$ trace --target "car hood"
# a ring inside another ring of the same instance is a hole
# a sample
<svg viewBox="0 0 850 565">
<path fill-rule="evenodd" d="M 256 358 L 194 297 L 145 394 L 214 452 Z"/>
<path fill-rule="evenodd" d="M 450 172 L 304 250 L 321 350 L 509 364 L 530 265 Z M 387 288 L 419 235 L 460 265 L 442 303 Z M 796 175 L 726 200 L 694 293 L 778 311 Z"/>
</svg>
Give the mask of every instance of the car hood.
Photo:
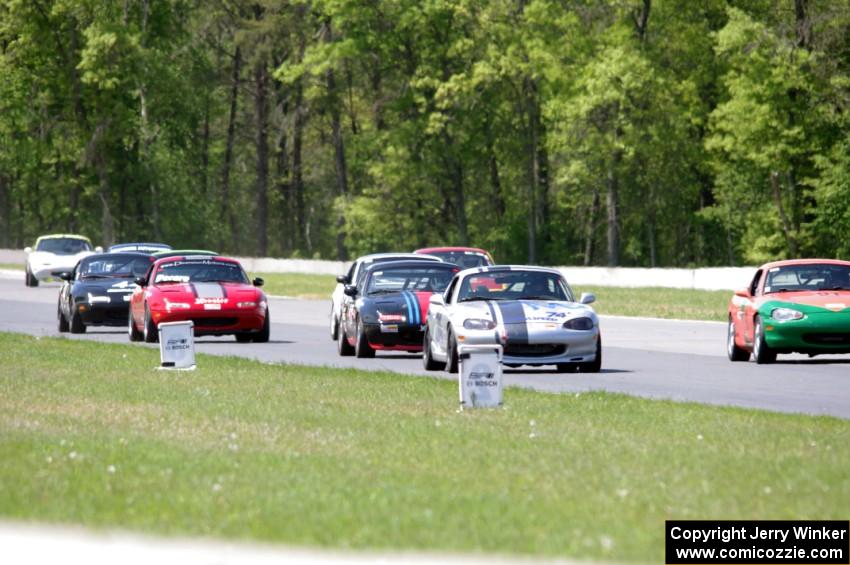
<svg viewBox="0 0 850 565">
<path fill-rule="evenodd" d="M 74 293 L 85 292 L 97 295 L 104 295 L 130 293 L 134 291 L 135 285 L 132 279 L 126 278 L 110 278 L 106 279 L 85 279 L 74 282 Z"/>
<path fill-rule="evenodd" d="M 812 292 L 794 292 L 774 293 L 766 296 L 767 300 L 763 305 L 772 307 L 795 306 L 812 307 L 811 311 L 818 311 L 824 309 L 835 312 L 838 312 L 850 308 L 850 291 L 816 291 Z"/>
<path fill-rule="evenodd" d="M 406 323 L 423 325 L 427 318 L 430 296 L 435 293 L 428 291 L 403 291 L 401 292 L 383 294 L 363 297 L 361 307 L 370 306 L 374 308 L 376 317 L 382 314 L 400 314 L 404 316 Z M 365 315 L 364 319 L 369 318 Z"/>
<path fill-rule="evenodd" d="M 452 316 L 464 319 L 470 318 L 489 319 L 501 324 L 530 323 L 551 324 L 565 321 L 577 317 L 590 317 L 596 324 L 597 318 L 592 308 L 586 305 L 574 302 L 535 300 L 488 300 L 486 301 L 474 301 L 458 303 L 452 307 Z"/>
</svg>

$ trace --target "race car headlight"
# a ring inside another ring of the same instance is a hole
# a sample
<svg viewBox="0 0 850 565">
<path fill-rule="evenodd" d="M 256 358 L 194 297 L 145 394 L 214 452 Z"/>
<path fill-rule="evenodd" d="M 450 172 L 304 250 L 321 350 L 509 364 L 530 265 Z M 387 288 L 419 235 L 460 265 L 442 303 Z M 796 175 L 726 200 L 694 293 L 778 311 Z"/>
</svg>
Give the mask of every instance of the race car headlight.
<svg viewBox="0 0 850 565">
<path fill-rule="evenodd" d="M 771 311 L 771 316 L 774 320 L 782 322 L 786 321 L 797 320 L 804 318 L 804 314 L 800 311 L 788 308 L 776 308 Z"/>
<path fill-rule="evenodd" d="M 88 293 L 87 297 L 87 301 L 91 304 L 102 303 L 110 303 L 110 297 L 106 296 L 98 296 L 91 294 L 93 293 Z"/>
<path fill-rule="evenodd" d="M 186 303 L 176 302 L 172 302 L 165 299 L 165 304 L 166 308 L 169 312 L 175 309 L 189 309 L 191 304 Z"/>
<path fill-rule="evenodd" d="M 586 331 L 593 329 L 593 319 L 586 317 L 578 317 L 566 321 L 563 325 L 565 329 Z"/>
<path fill-rule="evenodd" d="M 496 324 L 494 321 L 485 319 L 466 319 L 463 324 L 463 328 L 471 330 L 491 330 L 495 328 Z"/>
<path fill-rule="evenodd" d="M 251 301 L 245 301 L 243 302 L 239 302 L 237 303 L 237 307 L 242 308 L 253 308 L 257 307 L 257 302 Z"/>
</svg>

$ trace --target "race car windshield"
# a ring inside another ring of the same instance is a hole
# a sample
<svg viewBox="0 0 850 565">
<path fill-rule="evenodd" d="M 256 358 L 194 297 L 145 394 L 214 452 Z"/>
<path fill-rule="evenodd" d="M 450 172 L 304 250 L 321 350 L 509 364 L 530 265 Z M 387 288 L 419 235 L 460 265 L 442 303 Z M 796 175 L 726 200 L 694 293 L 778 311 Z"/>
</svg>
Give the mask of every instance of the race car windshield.
<svg viewBox="0 0 850 565">
<path fill-rule="evenodd" d="M 530 300 L 573 301 L 572 292 L 561 277 L 555 274 L 532 271 L 507 271 L 503 272 L 487 272 L 465 277 L 461 285 L 458 296 L 458 302 L 462 302 L 478 300 Z"/>
<path fill-rule="evenodd" d="M 79 278 L 127 278 L 141 276 L 145 274 L 151 263 L 149 259 L 142 257 L 116 255 L 107 256 L 98 255 L 90 259 L 84 260 L 80 263 L 78 274 Z"/>
<path fill-rule="evenodd" d="M 160 266 L 154 278 L 154 284 L 177 283 L 226 282 L 241 283 L 248 284 L 247 276 L 238 264 L 226 262 L 208 261 L 174 261 Z"/>
<path fill-rule="evenodd" d="M 436 256 L 448 263 L 451 263 L 459 266 L 463 269 L 487 266 L 492 264 L 485 254 L 475 252 L 453 251 L 435 251 L 427 254 Z"/>
<path fill-rule="evenodd" d="M 91 250 L 91 245 L 85 240 L 74 238 L 51 238 L 41 240 L 36 247 L 36 251 L 52 253 L 56 255 L 72 255 Z"/>
<path fill-rule="evenodd" d="M 805 265 L 792 265 L 772 268 L 768 272 L 764 289 L 765 294 L 785 292 L 804 291 L 850 290 L 850 266 L 830 264 L 807 264 Z"/>
<path fill-rule="evenodd" d="M 387 268 L 373 272 L 369 279 L 366 294 L 372 295 L 404 291 L 443 292 L 451 280 L 454 273 L 451 269 L 421 268 Z"/>
<path fill-rule="evenodd" d="M 408 255 L 404 255 L 398 256 L 375 257 L 363 262 L 357 274 L 357 281 L 354 283 L 359 287 L 367 273 L 367 267 L 374 264 L 386 263 L 403 260 L 410 260 L 415 257 Z M 437 260 L 426 257 L 416 258 L 416 260 L 431 261 L 438 262 Z"/>
</svg>

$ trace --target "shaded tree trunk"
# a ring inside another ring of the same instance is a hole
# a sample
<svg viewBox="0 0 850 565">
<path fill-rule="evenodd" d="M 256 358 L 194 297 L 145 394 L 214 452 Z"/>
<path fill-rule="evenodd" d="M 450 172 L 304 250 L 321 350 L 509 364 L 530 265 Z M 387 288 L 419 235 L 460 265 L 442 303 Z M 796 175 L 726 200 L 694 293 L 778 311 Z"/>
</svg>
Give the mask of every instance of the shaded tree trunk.
<svg viewBox="0 0 850 565">
<path fill-rule="evenodd" d="M 600 207 L 600 191 L 598 186 L 594 186 L 592 196 L 591 204 L 585 231 L 585 246 L 583 262 L 583 266 L 589 266 L 593 264 L 595 241 L 595 235 L 597 219 Z"/>
<path fill-rule="evenodd" d="M 0 247 L 5 248 L 10 248 L 11 224 L 11 200 L 10 195 L 11 189 L 9 176 L 5 174 L 0 173 Z"/>
<path fill-rule="evenodd" d="M 797 244 L 792 224 L 785 210 L 782 197 L 781 184 L 779 180 L 779 173 L 773 170 L 770 174 L 770 179 L 773 197 L 777 210 L 790 258 L 796 258 L 798 254 Z"/>
<path fill-rule="evenodd" d="M 795 21 L 796 43 L 798 47 L 809 50 L 813 41 L 813 33 L 811 21 L 808 12 L 808 0 L 795 0 Z"/>
<path fill-rule="evenodd" d="M 222 167 L 221 198 L 222 212 L 230 231 L 230 246 L 233 253 L 237 252 L 239 247 L 238 242 L 238 233 L 235 213 L 231 197 L 230 176 L 233 159 L 233 149 L 235 137 L 235 130 L 239 85 L 242 60 L 240 47 L 237 46 L 234 55 L 231 76 L 230 104 L 224 156 Z M 223 241 L 220 246 L 226 246 Z"/>
<path fill-rule="evenodd" d="M 300 242 L 308 252 L 312 252 L 309 234 L 309 227 L 306 216 L 305 205 L 305 190 L 303 178 L 303 141 L 306 111 L 303 107 L 303 83 L 300 78 L 295 84 L 295 110 L 293 128 L 292 173 L 292 194 L 294 201 L 295 215 L 294 220 L 297 224 Z"/>
<path fill-rule="evenodd" d="M 488 125 L 487 151 L 490 182 L 492 202 L 495 210 L 496 219 L 500 221 L 504 216 L 506 209 L 504 198 L 502 194 L 502 188 L 498 162 L 491 133 Z"/>
<path fill-rule="evenodd" d="M 255 64 L 254 75 L 254 93 L 256 128 L 256 201 L 257 241 L 256 252 L 261 258 L 268 255 L 268 184 L 269 162 L 268 130 L 269 124 L 268 93 L 268 72 L 264 58 Z"/>
<path fill-rule="evenodd" d="M 619 253 L 620 253 L 619 223 L 618 208 L 619 207 L 618 196 L 619 183 L 618 172 L 619 165 L 621 158 L 621 150 L 615 149 L 611 156 L 608 168 L 607 177 L 607 190 L 606 197 L 607 219 L 607 264 L 611 267 L 618 266 L 620 261 Z"/>
<path fill-rule="evenodd" d="M 333 69 L 328 69 L 326 77 L 326 81 L 331 118 L 332 134 L 332 141 L 334 148 L 334 161 L 338 196 L 345 198 L 348 193 L 348 175 L 345 154 L 344 141 L 341 128 L 341 113 L 335 78 Z M 341 212 L 336 221 L 336 239 L 337 259 L 341 261 L 346 260 L 345 237 L 344 227 L 345 223 L 345 217 Z"/>
<path fill-rule="evenodd" d="M 633 17 L 635 25 L 635 30 L 639 40 L 642 44 L 646 40 L 646 36 L 651 7 L 651 0 L 643 0 L 642 5 L 633 12 Z"/>
</svg>

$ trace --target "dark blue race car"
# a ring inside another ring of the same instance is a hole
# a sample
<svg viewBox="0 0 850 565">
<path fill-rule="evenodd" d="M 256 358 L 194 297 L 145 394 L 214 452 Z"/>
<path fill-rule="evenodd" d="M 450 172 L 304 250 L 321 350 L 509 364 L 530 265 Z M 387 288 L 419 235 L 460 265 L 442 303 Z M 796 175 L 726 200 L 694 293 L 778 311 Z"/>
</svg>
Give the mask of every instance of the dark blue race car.
<svg viewBox="0 0 850 565">
<path fill-rule="evenodd" d="M 143 253 L 103 253 L 89 256 L 79 261 L 73 271 L 61 273 L 60 278 L 64 281 L 60 290 L 57 311 L 59 332 L 85 333 L 87 326 L 107 326 L 126 327 L 128 322 L 129 301 L 135 287 L 134 278 L 145 275 L 155 258 Z"/>
<path fill-rule="evenodd" d="M 417 260 L 372 264 L 357 286 L 349 285 L 343 291 L 354 300 L 344 300 L 338 338 L 338 351 L 341 356 L 355 355 L 361 358 L 374 357 L 376 350 L 421 352 L 423 345 L 423 333 L 428 311 L 430 295 L 444 291 L 454 275 L 461 269 L 454 264 Z"/>
</svg>

